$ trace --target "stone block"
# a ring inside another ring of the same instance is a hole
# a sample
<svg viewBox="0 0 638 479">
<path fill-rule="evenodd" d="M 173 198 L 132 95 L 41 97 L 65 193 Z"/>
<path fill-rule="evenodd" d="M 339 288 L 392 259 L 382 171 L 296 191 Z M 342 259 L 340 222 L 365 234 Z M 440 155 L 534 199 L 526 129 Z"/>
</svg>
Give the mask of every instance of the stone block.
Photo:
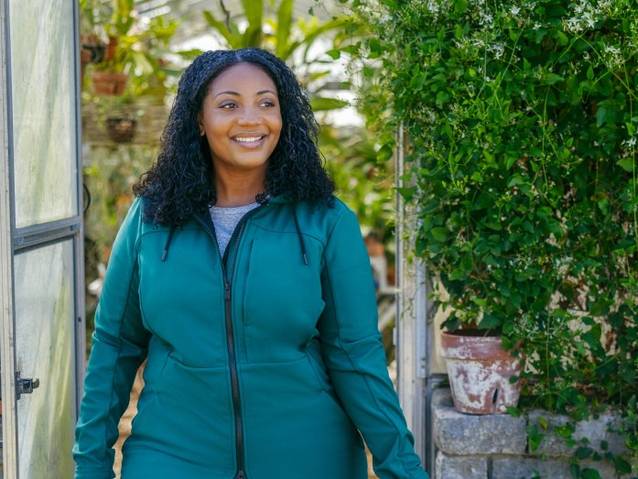
<svg viewBox="0 0 638 479">
<path fill-rule="evenodd" d="M 569 463 L 557 460 L 545 460 L 538 458 L 512 457 L 514 458 L 494 458 L 492 464 L 492 475 L 490 479 L 572 479 L 569 468 Z"/>
<path fill-rule="evenodd" d="M 604 413 L 597 418 L 576 422 L 573 437 L 577 440 L 586 437 L 589 441 L 588 446 L 600 452 L 601 441 L 606 441 L 608 445 L 608 450 L 615 454 L 621 454 L 627 452 L 621 435 L 611 430 L 620 428 L 620 417 L 610 413 Z M 530 411 L 528 421 L 530 425 L 538 424 L 541 417 L 546 420 L 548 427 L 546 431 L 539 425 L 540 431 L 546 433 L 539 447 L 533 454 L 552 456 L 571 456 L 578 446 L 569 447 L 564 439 L 554 432 L 557 427 L 565 425 L 569 420 L 568 416 L 551 414 L 541 410 Z"/>
<path fill-rule="evenodd" d="M 478 456 L 449 456 L 439 450 L 436 460 L 436 476 L 432 479 L 488 479 L 488 471 L 487 458 Z"/>
<path fill-rule="evenodd" d="M 449 455 L 511 454 L 524 454 L 527 446 L 526 421 L 524 417 L 514 417 L 507 414 L 481 415 L 471 415 L 458 412 L 450 406 L 441 401 L 438 406 L 433 406 L 432 411 L 434 440 L 438 449 Z"/>
<path fill-rule="evenodd" d="M 568 460 L 534 458 L 528 457 L 502 457 L 492 459 L 492 474 L 490 479 L 572 479 Z M 598 471 L 602 479 L 617 479 L 613 466 L 607 463 L 599 462 L 582 461 L 580 464 L 582 468 L 586 467 L 590 467 Z"/>
</svg>

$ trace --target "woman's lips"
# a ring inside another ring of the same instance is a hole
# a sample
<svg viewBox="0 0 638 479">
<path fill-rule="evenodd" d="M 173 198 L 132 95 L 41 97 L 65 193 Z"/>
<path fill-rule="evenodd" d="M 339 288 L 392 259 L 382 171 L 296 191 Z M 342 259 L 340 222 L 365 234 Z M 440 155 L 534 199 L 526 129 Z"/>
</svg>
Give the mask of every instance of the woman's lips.
<svg viewBox="0 0 638 479">
<path fill-rule="evenodd" d="M 247 141 L 241 141 L 235 138 L 231 138 L 231 139 L 234 143 L 246 148 L 253 149 L 261 147 L 264 143 L 267 135 L 262 135 L 259 140 Z M 242 137 L 245 138 L 257 138 L 255 137 Z"/>
</svg>

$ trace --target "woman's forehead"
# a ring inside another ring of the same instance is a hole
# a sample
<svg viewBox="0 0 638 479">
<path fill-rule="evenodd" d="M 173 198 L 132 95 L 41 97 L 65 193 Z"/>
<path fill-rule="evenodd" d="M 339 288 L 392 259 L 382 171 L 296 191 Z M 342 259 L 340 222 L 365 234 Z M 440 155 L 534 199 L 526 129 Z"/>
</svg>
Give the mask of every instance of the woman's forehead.
<svg viewBox="0 0 638 479">
<path fill-rule="evenodd" d="M 246 62 L 242 62 L 233 65 L 227 68 L 218 75 L 211 83 L 209 90 L 213 95 L 217 95 L 225 91 L 241 94 L 252 94 L 263 93 L 269 91 L 276 95 L 277 91 L 275 83 L 269 75 L 260 67 L 251 63 Z"/>
</svg>

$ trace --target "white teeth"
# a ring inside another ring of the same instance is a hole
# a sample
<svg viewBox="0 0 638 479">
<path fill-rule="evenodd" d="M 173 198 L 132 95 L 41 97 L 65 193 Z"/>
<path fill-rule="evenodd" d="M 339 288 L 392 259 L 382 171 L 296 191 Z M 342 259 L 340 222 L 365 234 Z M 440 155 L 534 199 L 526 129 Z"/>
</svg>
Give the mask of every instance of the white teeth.
<svg viewBox="0 0 638 479">
<path fill-rule="evenodd" d="M 242 142 L 255 142 L 261 140 L 262 137 L 261 136 L 259 137 L 245 137 L 243 138 L 237 137 L 233 138 L 237 141 Z"/>
</svg>

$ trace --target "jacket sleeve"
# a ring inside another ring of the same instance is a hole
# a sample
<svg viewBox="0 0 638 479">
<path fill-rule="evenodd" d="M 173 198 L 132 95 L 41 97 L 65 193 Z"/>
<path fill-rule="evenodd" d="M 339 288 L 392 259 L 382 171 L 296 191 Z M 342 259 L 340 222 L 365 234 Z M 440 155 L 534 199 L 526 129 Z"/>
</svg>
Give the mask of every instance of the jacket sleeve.
<svg viewBox="0 0 638 479">
<path fill-rule="evenodd" d="M 92 347 L 84 381 L 84 392 L 81 402 L 79 418 L 76 424 L 73 456 L 76 464 L 75 479 L 113 479 L 114 451 L 112 447 L 118 436 L 118 423 L 128 404 L 131 389 L 137 369 L 145 357 L 150 334 L 142 325 L 138 294 L 139 285 L 137 254 L 138 235 L 141 222 L 141 198 L 135 198 L 122 223 L 114 241 L 105 276 L 103 287 L 95 314 L 95 329 L 92 335 Z"/>
<path fill-rule="evenodd" d="M 347 413 L 361 433 L 372 454 L 374 471 L 380 479 L 428 479 L 414 448 L 414 437 L 408 428 L 396 393 L 387 371 L 386 358 L 381 336 L 378 327 L 378 315 L 372 270 L 357 218 L 352 210 L 343 204 L 344 209 L 340 214 L 325 246 L 322 276 L 323 297 L 325 306 L 318 324 L 323 357 L 336 391 Z"/>
</svg>

